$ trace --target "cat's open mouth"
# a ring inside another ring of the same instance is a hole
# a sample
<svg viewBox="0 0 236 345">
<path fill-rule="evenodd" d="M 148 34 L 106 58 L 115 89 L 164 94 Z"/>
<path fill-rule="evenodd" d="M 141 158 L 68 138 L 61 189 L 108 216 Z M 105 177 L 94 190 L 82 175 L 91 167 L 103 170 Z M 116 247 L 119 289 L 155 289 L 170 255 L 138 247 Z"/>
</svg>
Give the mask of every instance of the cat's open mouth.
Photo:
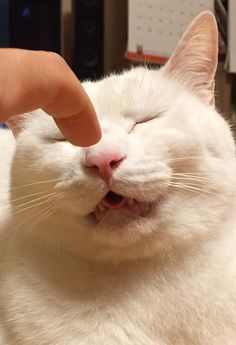
<svg viewBox="0 0 236 345">
<path fill-rule="evenodd" d="M 152 203 L 142 202 L 140 202 L 134 199 L 125 197 L 114 192 L 113 191 L 109 191 L 97 206 L 97 207 L 95 211 L 95 215 L 98 221 L 102 220 L 109 211 L 118 211 L 123 209 L 128 211 L 132 214 L 136 216 L 138 216 L 145 217 L 149 215 L 152 209 Z"/>
</svg>

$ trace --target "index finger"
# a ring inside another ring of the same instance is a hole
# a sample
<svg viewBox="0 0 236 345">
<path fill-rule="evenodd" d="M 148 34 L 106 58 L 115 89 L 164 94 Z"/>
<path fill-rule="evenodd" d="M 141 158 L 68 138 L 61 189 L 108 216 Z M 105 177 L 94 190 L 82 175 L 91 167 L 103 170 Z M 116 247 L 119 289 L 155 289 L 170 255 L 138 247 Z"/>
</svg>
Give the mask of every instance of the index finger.
<svg viewBox="0 0 236 345">
<path fill-rule="evenodd" d="M 4 114 L 4 120 L 14 115 L 31 111 L 40 108 L 54 117 L 55 121 L 63 134 L 69 141 L 76 145 L 87 146 L 94 144 L 100 139 L 101 135 L 100 128 L 94 108 L 90 100 L 79 81 L 62 57 L 54 53 L 38 51 L 30 51 L 15 49 L 0 49 L 0 81 L 3 86 L 0 90 L 0 114 Z"/>
</svg>

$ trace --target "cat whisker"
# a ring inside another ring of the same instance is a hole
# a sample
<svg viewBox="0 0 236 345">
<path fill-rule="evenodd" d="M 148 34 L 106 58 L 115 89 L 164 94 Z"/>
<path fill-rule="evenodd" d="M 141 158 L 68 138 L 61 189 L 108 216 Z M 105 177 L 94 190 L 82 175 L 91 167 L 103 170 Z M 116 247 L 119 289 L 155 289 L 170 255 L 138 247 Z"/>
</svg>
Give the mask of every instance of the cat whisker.
<svg viewBox="0 0 236 345">
<path fill-rule="evenodd" d="M 215 182 L 210 179 L 198 176 L 190 176 L 192 175 L 187 176 L 183 176 L 179 175 L 180 176 L 173 174 L 173 181 L 184 181 L 188 182 L 203 183 L 207 183 L 216 184 Z"/>
<path fill-rule="evenodd" d="M 199 191 L 195 191 L 197 190 L 186 185 L 174 183 L 172 183 L 168 186 L 171 187 L 178 188 L 183 190 L 184 191 L 193 192 L 193 193 L 198 195 L 200 196 L 204 195 L 203 194 L 202 190 L 201 192 Z"/>
<path fill-rule="evenodd" d="M 215 175 L 215 173 L 203 172 L 175 172 L 172 174 L 183 176 L 204 176 L 205 174 L 210 176 Z"/>
<path fill-rule="evenodd" d="M 37 195 L 44 194 L 48 193 L 48 191 L 41 191 L 39 192 L 38 192 L 26 195 L 23 196 L 15 199 L 11 199 L 6 202 L 2 203 L 3 207 L 6 204 L 11 204 L 21 200 L 23 200 Z"/>
<path fill-rule="evenodd" d="M 37 212 L 32 215 L 31 213 L 30 216 L 25 218 L 23 222 L 17 226 L 15 227 L 14 231 L 17 241 L 17 233 L 19 238 L 20 236 L 21 238 L 26 244 L 29 240 L 30 238 L 29 234 L 32 232 L 32 228 L 33 229 L 31 224 L 32 224 L 36 221 L 47 211 L 48 211 L 48 207 L 43 207 L 45 208 L 41 209 Z M 17 229 L 20 228 L 21 230 L 21 232 L 18 233 Z M 22 227 L 25 225 L 24 230 L 25 231 L 22 231 Z"/>
<path fill-rule="evenodd" d="M 19 237 L 24 238 L 24 241 L 27 237 L 28 229 L 27 225 L 25 228 L 24 226 L 24 231 L 22 231 L 22 226 L 29 224 L 30 221 L 34 219 L 42 213 L 42 209 L 38 210 L 40 211 L 33 213 L 35 214 L 29 213 L 27 215 L 27 211 L 26 213 L 24 216 L 24 217 L 23 221 L 19 223 L 15 226 L 14 227 L 14 240 L 16 240 L 17 241 Z M 21 229 L 21 231 L 18 232 L 18 229 Z"/>
<path fill-rule="evenodd" d="M 32 205 L 25 207 L 22 209 L 18 209 L 14 212 L 13 210 L 12 216 L 13 215 L 27 211 L 29 209 L 36 208 L 34 207 L 40 206 L 48 202 L 53 200 L 53 199 L 57 198 L 57 197 L 56 193 L 52 195 L 47 197 L 47 199 L 37 203 L 35 203 Z"/>
<path fill-rule="evenodd" d="M 27 223 L 28 226 L 30 231 L 31 231 L 37 227 L 39 225 L 46 219 L 55 212 L 56 208 L 56 207 L 54 204 L 52 207 L 48 208 L 44 208 L 42 213 L 39 216 L 35 217 L 34 216 L 33 222 L 29 223 Z"/>
<path fill-rule="evenodd" d="M 15 187 L 10 189 L 9 191 L 13 191 L 18 189 L 25 188 L 29 186 L 44 184 L 52 182 L 59 182 L 62 180 L 58 179 L 52 179 L 50 180 L 45 180 L 29 183 L 21 186 L 17 186 Z"/>
<path fill-rule="evenodd" d="M 195 192 L 197 194 L 202 195 L 206 194 L 211 195 L 215 197 L 217 197 L 222 200 L 224 200 L 220 194 L 218 193 L 214 193 L 209 190 L 201 188 L 198 188 L 194 186 L 186 184 L 175 182 L 170 182 L 169 185 L 169 187 L 175 187 L 183 190 Z"/>
<path fill-rule="evenodd" d="M 185 156 L 183 157 L 173 158 L 166 160 L 167 163 L 174 162 L 182 161 L 187 160 L 198 159 L 202 159 L 202 157 L 200 156 Z"/>
<path fill-rule="evenodd" d="M 41 196 L 37 198 L 35 198 L 31 200 L 18 205 L 14 205 L 14 210 L 16 210 L 24 206 L 27 206 L 28 205 L 36 202 L 43 199 L 48 198 L 48 197 L 56 194 L 55 192 L 51 192 L 53 193 L 48 193 L 45 195 Z"/>
<path fill-rule="evenodd" d="M 28 209 L 28 214 L 29 216 L 27 218 L 27 210 L 26 213 L 26 218 L 25 216 L 23 221 L 24 222 L 22 222 L 16 226 L 14 230 L 15 234 L 15 235 L 19 232 L 15 231 L 19 228 L 22 228 L 23 225 L 27 225 L 25 228 L 24 235 L 25 233 L 25 238 L 27 238 L 28 231 L 32 229 L 31 223 L 36 219 L 36 221 L 40 219 L 38 218 L 41 217 L 44 213 L 45 212 L 52 208 L 55 208 L 54 213 L 56 209 L 56 205 L 51 206 L 51 208 L 48 208 L 48 205 L 45 205 L 45 203 L 41 203 L 40 207 L 42 205 L 44 206 L 32 214 L 31 211 L 31 209 Z M 59 199 L 61 198 L 63 193 L 61 193 L 57 195 L 57 199 Z M 22 231 L 20 234 L 21 238 L 23 234 L 23 232 Z M 29 213 L 30 211 L 30 215 Z"/>
<path fill-rule="evenodd" d="M 214 178 L 215 174 L 213 172 L 212 174 L 205 172 L 207 173 L 179 173 L 173 172 L 172 175 L 175 178 L 179 177 L 190 178 L 196 178 L 200 180 L 204 180 L 208 182 L 212 182 Z"/>
<path fill-rule="evenodd" d="M 43 210 L 41 208 L 41 212 L 37 214 L 38 215 L 32 218 L 31 219 L 31 223 L 27 223 L 28 231 L 29 232 L 35 231 L 40 224 L 41 224 L 52 215 L 54 214 L 57 208 L 56 205 L 54 205 L 49 208 L 48 207 L 44 207 Z M 64 193 L 62 192 L 58 197 L 57 199 L 60 200 L 63 196 Z M 53 229 L 54 228 L 51 228 L 51 233 Z"/>
<path fill-rule="evenodd" d="M 197 177 L 201 177 L 203 176 L 204 178 L 204 173 L 188 173 L 180 172 L 182 173 L 177 172 L 173 172 L 173 175 L 178 176 L 187 176 L 188 178 L 188 176 L 192 177 L 190 176 Z"/>
</svg>

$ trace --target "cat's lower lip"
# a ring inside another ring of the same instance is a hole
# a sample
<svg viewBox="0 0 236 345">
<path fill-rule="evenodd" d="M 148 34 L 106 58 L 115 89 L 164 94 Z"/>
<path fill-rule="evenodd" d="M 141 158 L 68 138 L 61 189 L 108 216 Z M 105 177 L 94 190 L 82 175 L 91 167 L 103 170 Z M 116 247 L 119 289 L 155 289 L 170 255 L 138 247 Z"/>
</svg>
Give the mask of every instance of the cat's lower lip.
<svg viewBox="0 0 236 345">
<path fill-rule="evenodd" d="M 110 192 L 106 194 L 106 195 L 97 206 L 94 212 L 94 213 L 96 217 L 97 221 L 101 221 L 105 216 L 109 215 L 109 213 L 114 212 L 120 212 L 125 211 L 135 216 L 141 217 L 145 217 L 149 215 L 153 209 L 154 204 L 153 203 L 141 202 L 131 198 L 124 197 L 118 194 L 111 192 Z"/>
</svg>

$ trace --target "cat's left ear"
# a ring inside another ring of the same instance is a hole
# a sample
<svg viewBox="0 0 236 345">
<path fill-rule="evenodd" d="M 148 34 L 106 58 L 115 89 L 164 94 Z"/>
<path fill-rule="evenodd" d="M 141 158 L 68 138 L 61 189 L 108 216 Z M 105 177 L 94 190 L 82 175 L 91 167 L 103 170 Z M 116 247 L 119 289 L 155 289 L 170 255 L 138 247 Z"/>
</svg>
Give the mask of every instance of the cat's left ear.
<svg viewBox="0 0 236 345">
<path fill-rule="evenodd" d="M 186 30 L 172 56 L 164 67 L 164 71 L 167 75 L 176 79 L 183 83 L 188 87 L 192 89 L 195 94 L 207 105 L 214 105 L 214 80 L 217 66 L 218 52 L 218 31 L 216 21 L 214 16 L 210 11 L 205 11 L 195 18 L 195 19 Z"/>
</svg>

